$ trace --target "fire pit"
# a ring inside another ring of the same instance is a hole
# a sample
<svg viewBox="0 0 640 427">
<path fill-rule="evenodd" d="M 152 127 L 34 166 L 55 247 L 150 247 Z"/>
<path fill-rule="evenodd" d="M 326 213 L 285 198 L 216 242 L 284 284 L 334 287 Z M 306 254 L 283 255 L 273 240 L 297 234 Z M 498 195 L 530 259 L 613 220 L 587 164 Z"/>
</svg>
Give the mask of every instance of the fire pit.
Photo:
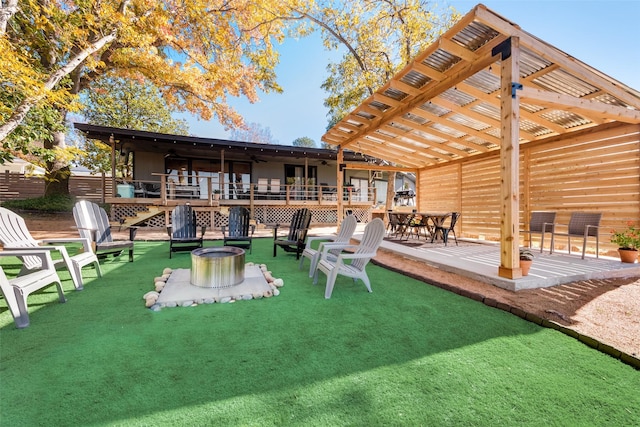
<svg viewBox="0 0 640 427">
<path fill-rule="evenodd" d="M 191 251 L 192 266 L 190 277 L 191 284 L 199 287 L 208 288 L 225 288 L 237 285 L 244 281 L 245 265 L 245 253 L 244 249 L 227 246 L 222 247 L 202 248 Z"/>
</svg>

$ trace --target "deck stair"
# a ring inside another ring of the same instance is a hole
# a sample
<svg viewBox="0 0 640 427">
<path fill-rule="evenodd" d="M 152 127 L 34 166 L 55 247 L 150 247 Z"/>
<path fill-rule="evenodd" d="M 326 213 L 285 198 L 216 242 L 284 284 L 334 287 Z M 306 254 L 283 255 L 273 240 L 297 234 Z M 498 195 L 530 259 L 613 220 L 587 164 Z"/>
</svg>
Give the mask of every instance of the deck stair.
<svg viewBox="0 0 640 427">
<path fill-rule="evenodd" d="M 146 211 L 142 211 L 136 212 L 136 215 L 132 217 L 125 217 L 121 218 L 121 222 L 113 225 L 124 228 L 138 225 L 156 216 L 164 213 L 164 211 L 160 209 L 156 206 L 148 206 L 148 208 Z"/>
</svg>

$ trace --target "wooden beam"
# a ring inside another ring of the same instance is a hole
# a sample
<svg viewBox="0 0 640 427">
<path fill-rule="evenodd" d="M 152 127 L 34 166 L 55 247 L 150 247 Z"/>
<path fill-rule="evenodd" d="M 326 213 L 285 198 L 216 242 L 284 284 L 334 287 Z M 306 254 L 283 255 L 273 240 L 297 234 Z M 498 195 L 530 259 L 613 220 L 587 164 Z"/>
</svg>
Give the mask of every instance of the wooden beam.
<svg viewBox="0 0 640 427">
<path fill-rule="evenodd" d="M 640 124 L 640 111 L 603 103 L 593 100 L 573 97 L 568 95 L 524 87 L 520 95 L 521 101 L 528 101 L 544 107 L 569 111 L 588 116 L 593 115 L 616 121 L 634 124 Z"/>
<path fill-rule="evenodd" d="M 416 168 L 411 168 L 391 166 L 379 165 L 372 164 L 350 163 L 345 163 L 345 169 L 356 170 L 364 170 L 387 171 L 392 171 L 410 173 L 417 173 L 418 169 Z"/>
</svg>

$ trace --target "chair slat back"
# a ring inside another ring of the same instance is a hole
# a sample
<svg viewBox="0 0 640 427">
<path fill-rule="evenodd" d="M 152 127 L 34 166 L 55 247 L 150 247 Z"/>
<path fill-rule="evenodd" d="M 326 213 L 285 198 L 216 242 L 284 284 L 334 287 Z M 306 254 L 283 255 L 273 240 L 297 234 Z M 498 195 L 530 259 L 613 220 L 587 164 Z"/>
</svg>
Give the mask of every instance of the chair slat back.
<svg viewBox="0 0 640 427">
<path fill-rule="evenodd" d="M 76 203 L 73 209 L 74 219 L 79 230 L 79 233 L 82 238 L 86 238 L 97 244 L 113 242 L 111 233 L 109 220 L 105 210 L 95 203 L 85 200 L 81 200 Z M 94 234 L 92 230 L 95 230 L 95 242 L 94 239 Z"/>
<path fill-rule="evenodd" d="M 572 212 L 568 227 L 568 234 L 574 236 L 584 236 L 586 226 L 588 225 L 598 227 L 601 219 L 602 213 L 580 212 Z M 588 229 L 588 236 L 598 236 L 598 229 L 593 227 Z"/>
<path fill-rule="evenodd" d="M 311 219 L 311 215 L 310 211 L 306 208 L 302 208 L 295 212 L 292 218 L 290 227 L 288 235 L 288 240 L 293 241 L 304 241 L 310 224 Z"/>
<path fill-rule="evenodd" d="M 543 231 L 543 227 L 545 223 L 551 224 L 555 223 L 556 219 L 556 212 L 548 211 L 533 211 L 530 218 L 529 225 L 529 231 L 541 233 Z M 552 231 L 548 229 L 547 231 Z"/>
<path fill-rule="evenodd" d="M 187 238 L 185 239 L 196 238 L 197 231 L 196 214 L 190 205 L 178 205 L 173 209 L 171 217 L 172 225 L 172 234 L 173 238 L 180 239 Z"/>
<path fill-rule="evenodd" d="M 29 231 L 23 218 L 8 209 L 0 207 L 0 242 L 3 246 L 8 247 L 22 248 L 35 247 L 39 246 L 38 241 L 33 238 Z M 26 269 L 32 270 L 41 268 L 42 264 L 41 257 L 33 256 L 20 257 Z"/>
<path fill-rule="evenodd" d="M 249 236 L 250 220 L 250 211 L 243 207 L 232 207 L 229 211 L 228 236 L 234 238 L 247 237 Z"/>
<path fill-rule="evenodd" d="M 372 252 L 377 252 L 378 248 L 383 240 L 385 231 L 384 223 L 380 218 L 376 218 L 369 222 L 365 227 L 362 239 L 358 247 L 355 252 L 356 254 L 360 254 Z M 350 266 L 361 271 L 366 267 L 371 258 L 362 258 L 358 259 L 354 259 Z"/>
</svg>

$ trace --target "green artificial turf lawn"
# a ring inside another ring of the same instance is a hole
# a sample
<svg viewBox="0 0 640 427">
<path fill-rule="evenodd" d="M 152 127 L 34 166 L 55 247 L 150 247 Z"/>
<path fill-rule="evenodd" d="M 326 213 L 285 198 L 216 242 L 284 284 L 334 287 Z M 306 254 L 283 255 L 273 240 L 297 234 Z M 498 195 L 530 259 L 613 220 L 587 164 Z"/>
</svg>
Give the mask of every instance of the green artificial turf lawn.
<svg viewBox="0 0 640 427">
<path fill-rule="evenodd" d="M 640 425 L 640 372 L 561 333 L 532 324 L 510 314 L 370 264 L 368 270 L 374 293 L 367 293 L 363 284 L 339 276 L 331 300 L 324 300 L 324 274 L 315 287 L 308 277 L 308 259 L 300 272 L 295 256 L 281 251 L 272 258 L 272 239 L 257 239 L 246 260 L 264 264 L 285 283 L 278 297 L 232 303 L 170 308 L 155 312 L 145 308 L 142 296 L 153 288 L 153 280 L 165 267 L 190 268 L 190 253 L 176 253 L 170 261 L 166 242 L 136 242 L 135 262 L 129 263 L 126 256 L 102 261 L 104 277 L 99 280 L 92 268 L 84 268 L 85 290 L 75 292 L 67 271 L 60 272 L 68 302 L 60 305 L 53 286 L 29 298 L 31 326 L 17 331 L 3 299 L 0 303 L 0 426 L 155 425 L 232 425 L 255 426 L 282 425 L 568 425 Z M 1 259 L 10 276 L 19 270 L 15 259 Z M 206 246 L 221 245 L 217 242 L 206 242 Z"/>
</svg>

